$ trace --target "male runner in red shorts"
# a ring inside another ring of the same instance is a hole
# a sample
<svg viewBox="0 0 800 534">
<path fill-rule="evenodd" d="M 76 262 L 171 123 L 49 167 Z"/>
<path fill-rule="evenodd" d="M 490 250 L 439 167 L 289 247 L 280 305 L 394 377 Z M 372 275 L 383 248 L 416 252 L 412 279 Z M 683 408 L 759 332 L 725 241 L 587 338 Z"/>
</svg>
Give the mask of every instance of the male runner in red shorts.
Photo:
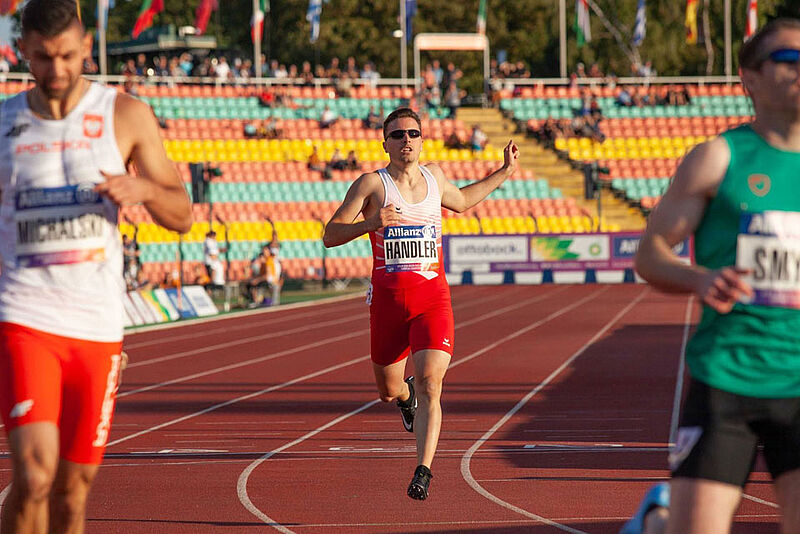
<svg viewBox="0 0 800 534">
<path fill-rule="evenodd" d="M 369 232 L 374 258 L 372 280 L 368 300 L 370 305 L 371 355 L 377 387 L 383 402 L 397 401 L 406 430 L 416 433 L 418 465 L 407 493 L 411 498 L 423 500 L 427 497 L 431 474 L 430 468 L 438 442 L 442 418 L 440 400 L 443 379 L 453 353 L 454 328 L 449 289 L 443 268 L 441 245 L 441 207 L 462 212 L 476 205 L 514 173 L 520 151 L 511 140 L 504 150 L 504 166 L 486 178 L 459 189 L 449 182 L 438 165 L 420 166 L 419 159 L 422 143 L 420 118 L 409 108 L 401 108 L 392 112 L 383 123 L 384 148 L 391 161 L 385 169 L 364 174 L 351 185 L 342 204 L 327 224 L 323 240 L 326 247 L 338 246 Z M 404 380 L 406 360 L 409 354 L 413 357 L 416 376 Z M 364 221 L 354 222 L 361 213 Z"/>
<path fill-rule="evenodd" d="M 8 437 L 13 469 L 12 483 L 3 507 L 0 531 L 4 533 L 84 532 L 86 498 L 101 461 L 110 428 L 122 358 L 123 312 L 122 246 L 116 224 L 119 205 L 143 204 L 156 222 L 174 231 L 187 232 L 192 224 L 190 203 L 174 165 L 167 159 L 154 116 L 146 104 L 81 77 L 83 61 L 91 56 L 91 39 L 79 20 L 74 0 L 29 0 L 22 14 L 20 48 L 28 61 L 36 87 L 2 102 L 0 119 L 0 253 L 3 263 L 0 278 L 0 410 Z M 138 178 L 126 173 L 129 161 L 136 165 Z"/>
</svg>

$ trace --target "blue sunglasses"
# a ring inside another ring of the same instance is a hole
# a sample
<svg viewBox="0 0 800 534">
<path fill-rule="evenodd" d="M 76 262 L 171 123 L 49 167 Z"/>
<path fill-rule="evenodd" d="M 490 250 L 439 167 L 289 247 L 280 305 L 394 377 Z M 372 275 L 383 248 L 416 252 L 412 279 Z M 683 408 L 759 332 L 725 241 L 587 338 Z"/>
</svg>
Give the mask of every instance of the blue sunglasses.
<svg viewBox="0 0 800 534">
<path fill-rule="evenodd" d="M 768 54 L 767 59 L 775 63 L 797 65 L 800 61 L 800 49 L 779 49 L 773 51 Z"/>
</svg>

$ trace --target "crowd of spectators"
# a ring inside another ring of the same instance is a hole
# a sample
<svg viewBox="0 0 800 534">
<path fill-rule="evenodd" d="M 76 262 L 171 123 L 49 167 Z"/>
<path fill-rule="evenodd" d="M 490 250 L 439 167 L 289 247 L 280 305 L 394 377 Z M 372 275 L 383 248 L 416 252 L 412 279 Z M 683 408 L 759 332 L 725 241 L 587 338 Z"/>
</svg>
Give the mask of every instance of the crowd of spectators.
<svg viewBox="0 0 800 534">
<path fill-rule="evenodd" d="M 197 57 L 187 51 L 177 56 L 160 55 L 149 57 L 143 53 L 125 59 L 117 65 L 116 72 L 125 76 L 142 81 L 155 77 L 171 77 L 179 80 L 192 77 L 214 78 L 218 83 L 246 83 L 255 77 L 274 78 L 287 85 L 314 85 L 317 79 L 327 79 L 336 90 L 338 97 L 349 97 L 353 87 L 353 81 L 357 79 L 365 80 L 374 88 L 381 77 L 373 62 L 367 62 L 360 67 L 351 55 L 342 66 L 339 58 L 333 58 L 327 67 L 321 64 L 313 66 L 306 60 L 299 66 L 292 64 L 286 65 L 274 59 L 268 62 L 263 53 L 259 65 L 255 66 L 252 60 L 238 57 L 230 59 L 224 55 Z M 88 73 L 97 73 L 97 66 L 92 62 L 83 69 Z M 285 102 L 278 101 L 277 105 L 286 106 Z"/>
<path fill-rule="evenodd" d="M 462 100 L 466 95 L 466 91 L 458 87 L 464 73 L 451 62 L 443 69 L 439 60 L 434 60 L 425 66 L 422 72 L 420 82 L 420 97 L 426 109 L 445 107 L 450 110 L 450 116 L 454 118 Z"/>
<path fill-rule="evenodd" d="M 309 170 L 320 172 L 322 179 L 328 180 L 333 178 L 333 171 L 357 170 L 361 170 L 361 164 L 358 160 L 355 150 L 350 150 L 345 158 L 343 157 L 340 149 L 336 148 L 332 154 L 330 161 L 323 161 L 319 154 L 318 148 L 315 144 L 312 149 L 312 153 L 310 154 L 307 162 L 307 166 Z"/>
</svg>

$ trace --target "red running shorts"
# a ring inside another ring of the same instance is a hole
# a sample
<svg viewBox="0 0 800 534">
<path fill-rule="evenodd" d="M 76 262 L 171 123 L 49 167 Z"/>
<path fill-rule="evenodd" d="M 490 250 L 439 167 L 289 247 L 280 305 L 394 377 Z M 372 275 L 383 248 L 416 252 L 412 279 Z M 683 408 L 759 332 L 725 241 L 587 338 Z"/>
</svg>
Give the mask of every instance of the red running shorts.
<svg viewBox="0 0 800 534">
<path fill-rule="evenodd" d="M 100 464 L 110 430 L 120 369 L 122 342 L 94 342 L 54 335 L 12 323 L 0 323 L 0 408 L 7 433 L 24 425 L 37 422 L 52 422 L 58 426 L 60 435 L 60 457 L 69 461 L 85 464 Z"/>
<path fill-rule="evenodd" d="M 444 351 L 452 356 L 454 344 L 454 325 L 449 286 L 438 278 L 407 288 L 390 288 L 372 287 L 368 299 L 370 313 L 371 360 L 377 364 L 384 366 L 403 360 L 409 355 L 421 350 L 432 349 Z"/>
</svg>

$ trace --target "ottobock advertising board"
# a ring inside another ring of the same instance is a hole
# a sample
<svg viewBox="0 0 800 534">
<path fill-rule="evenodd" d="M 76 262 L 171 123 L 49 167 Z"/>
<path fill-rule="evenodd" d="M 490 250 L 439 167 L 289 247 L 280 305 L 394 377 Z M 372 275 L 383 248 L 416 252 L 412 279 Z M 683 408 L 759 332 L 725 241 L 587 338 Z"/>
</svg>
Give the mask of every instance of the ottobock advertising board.
<svg viewBox="0 0 800 534">
<path fill-rule="evenodd" d="M 454 273 L 469 270 L 477 272 L 533 271 L 553 270 L 572 271 L 592 269 L 603 270 L 616 270 L 632 268 L 641 233 L 621 233 L 620 234 L 498 235 L 464 236 L 455 235 L 443 236 L 443 246 L 446 272 Z M 688 259 L 691 253 L 688 240 L 675 248 L 678 255 Z"/>
</svg>

